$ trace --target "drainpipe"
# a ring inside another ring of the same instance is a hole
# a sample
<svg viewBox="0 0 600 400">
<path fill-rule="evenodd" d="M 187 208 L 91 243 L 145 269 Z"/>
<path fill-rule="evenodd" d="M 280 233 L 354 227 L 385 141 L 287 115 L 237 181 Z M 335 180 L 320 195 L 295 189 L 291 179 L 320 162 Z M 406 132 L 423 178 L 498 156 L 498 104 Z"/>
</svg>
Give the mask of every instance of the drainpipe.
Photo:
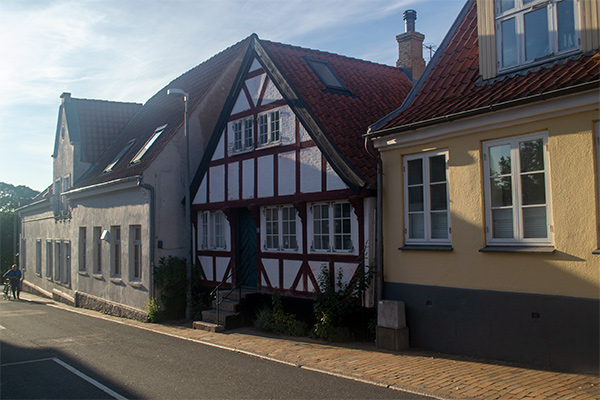
<svg viewBox="0 0 600 400">
<path fill-rule="evenodd" d="M 147 190 L 150 192 L 150 216 L 149 237 L 150 235 L 149 244 L 150 272 L 149 275 L 149 291 L 150 299 L 154 298 L 154 282 L 153 273 L 154 265 L 155 249 L 154 245 L 155 233 L 155 223 L 154 202 L 155 190 L 153 186 L 142 183 L 142 177 L 138 177 L 137 186 Z"/>
<path fill-rule="evenodd" d="M 377 245 L 376 254 L 377 261 L 376 282 L 376 304 L 383 299 L 383 227 L 382 229 L 383 219 L 382 211 L 383 205 L 383 201 L 382 196 L 383 192 L 382 188 L 383 174 L 383 167 L 381 157 L 380 155 L 377 160 L 377 211 L 376 234 Z"/>
</svg>

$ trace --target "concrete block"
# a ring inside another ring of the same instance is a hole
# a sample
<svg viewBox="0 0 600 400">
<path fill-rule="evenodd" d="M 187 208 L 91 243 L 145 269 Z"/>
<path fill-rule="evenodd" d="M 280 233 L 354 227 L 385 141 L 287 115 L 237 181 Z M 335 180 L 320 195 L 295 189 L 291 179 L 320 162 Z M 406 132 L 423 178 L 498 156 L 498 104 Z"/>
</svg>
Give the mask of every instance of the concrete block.
<svg viewBox="0 0 600 400">
<path fill-rule="evenodd" d="M 398 329 L 406 327 L 405 307 L 404 302 L 400 301 L 386 300 L 380 300 L 378 303 L 377 318 L 378 326 L 396 329 Z"/>
<path fill-rule="evenodd" d="M 404 327 L 399 329 L 390 328 L 379 326 L 377 326 L 376 331 L 376 343 L 378 348 L 386 350 L 397 351 L 407 350 L 409 347 L 409 337 L 408 328 Z"/>
</svg>

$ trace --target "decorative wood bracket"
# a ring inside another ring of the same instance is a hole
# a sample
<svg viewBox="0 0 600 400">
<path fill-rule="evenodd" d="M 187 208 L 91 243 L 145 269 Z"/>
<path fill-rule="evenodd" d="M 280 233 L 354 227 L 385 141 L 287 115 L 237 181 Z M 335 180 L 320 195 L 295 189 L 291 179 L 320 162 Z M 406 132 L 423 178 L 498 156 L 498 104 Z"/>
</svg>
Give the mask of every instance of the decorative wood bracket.
<svg viewBox="0 0 600 400">
<path fill-rule="evenodd" d="M 297 201 L 292 203 L 293 205 L 296 209 L 301 220 L 304 225 L 306 224 L 306 202 L 302 201 Z"/>
</svg>

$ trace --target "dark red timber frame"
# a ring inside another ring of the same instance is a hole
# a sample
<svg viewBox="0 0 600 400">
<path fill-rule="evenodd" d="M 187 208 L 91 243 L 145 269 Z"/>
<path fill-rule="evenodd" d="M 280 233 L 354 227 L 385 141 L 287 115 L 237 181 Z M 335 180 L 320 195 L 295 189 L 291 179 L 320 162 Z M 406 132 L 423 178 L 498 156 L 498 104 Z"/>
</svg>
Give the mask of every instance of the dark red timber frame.
<svg viewBox="0 0 600 400">
<path fill-rule="evenodd" d="M 252 97 L 244 83 L 241 93 L 245 94 L 251 109 L 230 115 L 221 135 L 229 136 L 229 122 L 253 116 L 253 150 L 237 154 L 230 154 L 225 147 L 223 159 L 211 160 L 204 177 L 207 190 L 206 204 L 192 205 L 192 211 L 197 222 L 198 212 L 222 210 L 230 225 L 231 251 L 200 249 L 196 250 L 196 261 L 199 265 L 199 256 L 212 257 L 212 261 L 214 281 L 204 281 L 208 286 L 215 286 L 221 283 L 231 275 L 233 284 L 237 284 L 236 268 L 237 262 L 237 209 L 245 207 L 251 211 L 257 225 L 257 279 L 256 286 L 259 291 L 269 293 L 274 291 L 274 284 L 282 294 L 299 297 L 312 297 L 313 293 L 301 289 L 308 288 L 309 280 L 316 290 L 318 282 L 309 265 L 310 261 L 320 262 L 329 266 L 330 276 L 335 277 L 334 267 L 335 263 L 353 263 L 362 266 L 360 258 L 364 253 L 365 240 L 364 219 L 364 198 L 375 195 L 372 191 L 364 189 L 358 194 L 350 189 L 327 191 L 327 160 L 321 152 L 321 192 L 301 193 L 300 181 L 301 171 L 300 154 L 302 149 L 316 147 L 316 143 L 312 140 L 301 142 L 301 129 L 299 119 L 295 117 L 295 143 L 285 145 L 281 144 L 258 148 L 258 114 L 287 105 L 284 99 L 263 105 L 262 101 L 269 82 L 268 73 L 263 83 L 257 104 L 253 105 Z M 334 201 L 349 201 L 358 220 L 358 254 L 309 252 L 310 240 L 308 236 L 308 206 L 314 202 L 331 202 Z M 261 240 L 260 206 L 274 206 L 291 204 L 296 208 L 301 224 L 302 252 L 277 252 L 263 251 Z M 278 154 L 295 151 L 296 168 L 295 166 L 295 195 L 278 196 Z M 273 155 L 273 176 L 274 196 L 258 198 L 258 158 L 266 155 Z M 225 165 L 224 181 L 225 201 L 210 203 L 210 167 Z M 253 160 L 254 170 L 254 199 L 241 199 L 243 191 L 243 171 L 242 164 L 243 160 Z M 239 162 L 238 192 L 240 200 L 227 200 L 227 192 L 229 185 L 227 164 Z M 301 261 L 301 266 L 290 289 L 284 289 L 284 260 Z M 271 282 L 262 261 L 263 258 L 279 260 L 279 282 Z M 216 276 L 216 261 L 217 257 L 231 257 L 224 276 Z M 265 74 L 264 70 L 260 68 L 247 74 L 244 80 Z M 223 287 L 233 286 L 225 283 Z M 225 146 L 228 141 L 224 140 Z"/>
</svg>

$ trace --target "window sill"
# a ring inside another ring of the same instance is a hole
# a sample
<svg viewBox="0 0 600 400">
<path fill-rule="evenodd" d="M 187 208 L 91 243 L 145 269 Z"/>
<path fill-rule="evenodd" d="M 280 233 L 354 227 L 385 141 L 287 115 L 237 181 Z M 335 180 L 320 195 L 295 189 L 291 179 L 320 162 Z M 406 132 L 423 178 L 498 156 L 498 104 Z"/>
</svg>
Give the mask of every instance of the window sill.
<svg viewBox="0 0 600 400">
<path fill-rule="evenodd" d="M 143 288 L 143 285 L 141 281 L 131 281 L 130 280 L 129 285 L 135 288 Z"/>
<path fill-rule="evenodd" d="M 125 285 L 120 277 L 111 277 L 110 280 L 113 283 L 119 285 Z"/>
<path fill-rule="evenodd" d="M 555 252 L 557 250 L 552 246 L 508 246 L 492 245 L 479 249 L 479 252 L 486 252 L 509 253 L 519 253 L 550 254 Z"/>
<path fill-rule="evenodd" d="M 78 271 L 78 274 L 81 276 L 89 277 L 89 273 L 88 275 L 87 271 Z"/>
<path fill-rule="evenodd" d="M 600 254 L 600 248 L 595 250 L 591 253 L 594 254 Z"/>
<path fill-rule="evenodd" d="M 453 251 L 453 249 L 451 245 L 405 245 L 405 246 L 398 248 L 398 250 L 405 251 Z"/>
<path fill-rule="evenodd" d="M 102 274 L 99 274 L 95 273 L 91 275 L 94 277 L 92 278 L 99 280 L 103 280 L 103 281 L 105 280 Z"/>
</svg>

